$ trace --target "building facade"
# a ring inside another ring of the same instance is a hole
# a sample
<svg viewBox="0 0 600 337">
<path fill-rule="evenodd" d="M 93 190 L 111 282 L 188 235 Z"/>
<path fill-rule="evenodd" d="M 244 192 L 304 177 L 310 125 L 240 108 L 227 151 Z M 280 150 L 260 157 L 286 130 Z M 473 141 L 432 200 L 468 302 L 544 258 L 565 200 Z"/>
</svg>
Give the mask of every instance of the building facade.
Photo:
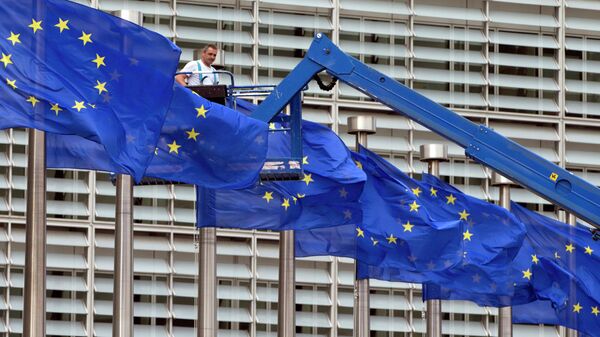
<svg viewBox="0 0 600 337">
<path fill-rule="evenodd" d="M 295 0 L 77 0 L 86 5 L 106 11 L 133 9 L 144 13 L 144 26 L 170 38 L 183 48 L 182 64 L 192 59 L 193 51 L 209 42 L 219 44 L 227 70 L 234 72 L 236 84 L 276 84 L 299 62 L 315 33 L 323 32 L 348 53 L 475 122 L 488 125 L 545 158 L 600 186 L 600 157 L 596 153 L 600 140 L 600 1 L 574 0 L 440 0 Z M 48 245 L 47 322 L 48 336 L 111 336 L 112 286 L 115 188 L 105 172 L 48 171 Z M 181 185 L 135 187 L 135 336 L 174 337 L 195 336 L 198 259 L 195 236 L 194 187 Z M 408 173 L 418 176 L 426 167 L 419 159 L 420 144 L 448 142 L 451 161 L 441 165 L 441 176 L 467 193 L 483 199 L 498 200 L 498 190 L 490 185 L 491 171 L 466 159 L 463 150 L 412 121 L 397 115 L 343 83 L 324 93 L 312 82 L 304 98 L 304 118 L 330 126 L 352 147 L 355 141 L 347 133 L 347 116 L 362 114 L 376 115 L 378 132 L 370 137 L 368 146 Z M 270 232 L 219 230 L 218 261 L 219 336 L 252 337 L 277 336 L 278 234 Z M 27 132 L 14 129 L 0 132 L 0 337 L 21 336 L 22 330 L 26 160 Z M 323 257 L 297 260 L 297 336 L 352 337 L 353 265 L 349 259 Z M 425 337 L 424 307 L 420 285 L 371 281 L 371 321 L 372 337 Z M 497 310 L 463 302 L 443 302 L 443 336 L 497 336 Z M 514 188 L 511 199 L 556 218 L 555 206 L 525 190 Z M 553 326 L 515 326 L 515 337 L 558 336 L 563 332 Z"/>
</svg>

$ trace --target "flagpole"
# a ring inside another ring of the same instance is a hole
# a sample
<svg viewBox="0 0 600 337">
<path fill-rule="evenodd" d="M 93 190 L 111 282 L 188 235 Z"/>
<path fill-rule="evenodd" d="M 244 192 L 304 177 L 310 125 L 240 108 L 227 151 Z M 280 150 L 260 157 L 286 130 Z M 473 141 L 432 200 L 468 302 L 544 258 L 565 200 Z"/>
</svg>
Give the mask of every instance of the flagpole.
<svg viewBox="0 0 600 337">
<path fill-rule="evenodd" d="M 436 177 L 440 177 L 440 163 L 443 161 L 448 161 L 448 147 L 444 144 L 428 144 L 420 146 L 420 153 L 421 161 L 428 163 L 428 173 Z M 426 300 L 426 337 L 442 337 L 442 315 L 441 300 L 437 299 Z"/>
<path fill-rule="evenodd" d="M 28 145 L 27 190 L 25 267 L 23 333 L 23 337 L 41 337 L 46 336 L 46 229 L 46 167 L 45 144 L 45 132 L 29 128 Z"/>
<path fill-rule="evenodd" d="M 278 312 L 278 337 L 295 337 L 295 251 L 294 230 L 287 230 L 280 232 L 279 251 L 279 276 L 278 297 L 279 301 Z"/>
<path fill-rule="evenodd" d="M 510 187 L 515 184 L 510 180 L 504 177 L 496 172 L 493 172 L 492 177 L 492 186 L 499 186 L 500 192 L 500 206 L 510 211 Z M 498 337 L 513 337 L 512 314 L 512 308 L 513 307 L 509 306 L 499 308 L 499 314 Z"/>
<path fill-rule="evenodd" d="M 113 305 L 113 314 L 112 337 L 128 337 L 133 336 L 134 331 L 133 326 L 133 201 L 133 188 L 134 184 L 133 179 L 130 175 L 118 174 L 116 181 L 116 203 L 115 226 L 114 272 Z M 141 25 L 143 20 L 143 16 L 139 11 L 127 10 L 113 11 L 114 15 L 136 24 Z"/>
<path fill-rule="evenodd" d="M 575 215 L 571 213 L 567 213 L 566 217 L 567 219 L 567 223 L 571 226 L 575 226 L 577 222 L 577 219 Z M 576 265 L 575 255 L 573 254 L 569 254 L 569 269 L 572 270 L 576 270 Z M 578 331 L 573 329 L 567 328 L 566 331 L 566 337 L 578 337 Z M 572 283 L 570 284 L 571 288 L 570 290 L 569 288 L 569 297 L 571 298 L 575 298 L 575 289 L 576 285 Z"/>
<path fill-rule="evenodd" d="M 370 287 L 368 279 L 355 279 L 354 292 L 354 337 L 368 337 L 370 334 L 370 306 L 369 301 Z M 357 151 L 359 144 L 367 149 L 368 143 L 368 135 L 376 133 L 376 122 L 373 116 L 361 115 L 363 116 L 358 116 L 348 117 L 348 133 L 356 135 L 356 145 Z"/>
<path fill-rule="evenodd" d="M 217 302 L 216 298 L 217 288 L 216 263 L 216 243 L 217 239 L 216 232 L 216 228 L 212 227 L 200 228 L 199 239 L 199 263 L 198 286 L 197 312 L 198 316 L 197 329 L 197 337 L 216 337 L 217 333 Z"/>
<path fill-rule="evenodd" d="M 296 312 L 295 303 L 295 234 L 293 230 L 280 231 L 279 250 L 279 275 L 278 298 L 278 337 L 294 337 L 296 329 L 295 316 Z M 295 95 L 290 102 L 289 107 L 289 111 L 292 123 L 301 123 L 302 98 L 301 93 Z M 302 143 L 302 135 L 292 128 L 291 140 L 292 138 L 292 155 L 301 153 Z"/>
</svg>

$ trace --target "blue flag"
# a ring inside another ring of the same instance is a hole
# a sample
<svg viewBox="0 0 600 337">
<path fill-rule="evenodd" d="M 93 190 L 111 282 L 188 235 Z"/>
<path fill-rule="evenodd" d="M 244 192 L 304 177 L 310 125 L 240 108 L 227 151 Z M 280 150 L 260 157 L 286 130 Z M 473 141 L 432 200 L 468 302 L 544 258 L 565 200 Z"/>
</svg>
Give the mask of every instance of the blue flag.
<svg viewBox="0 0 600 337">
<path fill-rule="evenodd" d="M 562 325 L 593 336 L 599 331 L 600 325 L 595 317 L 600 316 L 600 295 L 598 295 L 598 284 L 600 274 L 595 267 L 598 263 L 598 257 L 595 251 L 596 243 L 592 238 L 588 229 L 581 225 L 571 226 L 528 210 L 515 203 L 511 203 L 511 211 L 526 228 L 526 236 L 522 246 L 514 261 L 505 267 L 507 275 L 513 276 L 502 280 L 513 283 L 514 293 L 510 298 L 493 292 L 485 294 L 474 294 L 455 287 L 427 287 L 424 293 L 424 298 L 471 300 L 481 305 L 498 306 L 513 305 L 513 323 Z"/>
<path fill-rule="evenodd" d="M 39 129 L 51 133 L 78 136 L 100 144 L 109 157 L 125 171 L 140 180 L 153 152 L 147 144 L 156 144 L 172 95 L 173 74 L 177 67 L 180 49 L 162 36 L 126 21 L 94 9 L 65 0 L 2 0 L 0 4 L 0 104 L 3 113 L 0 119 L 0 128 L 22 127 Z"/>
<path fill-rule="evenodd" d="M 202 227 L 215 227 L 276 230 L 303 229 L 355 224 L 361 219 L 361 210 L 358 201 L 365 178 L 364 174 L 353 162 L 349 151 L 335 133 L 329 129 L 315 123 L 304 121 L 302 125 L 303 161 L 304 177 L 299 181 L 272 182 L 258 183 L 252 188 L 237 190 L 221 190 L 198 188 L 197 211 L 197 226 Z M 282 132 L 272 132 L 269 136 L 269 156 L 280 157 L 289 152 L 290 141 Z"/>
<path fill-rule="evenodd" d="M 195 94 L 175 82 L 173 89 L 173 97 L 157 145 L 151 147 L 153 155 L 146 172 L 146 176 L 172 181 L 216 188 L 241 188 L 254 184 L 264 163 L 267 150 L 267 142 L 268 132 L 266 123 L 256 120 L 224 106 L 209 101 Z M 98 144 L 71 136 L 54 135 L 47 138 L 47 166 L 54 168 L 75 168 L 122 172 L 119 166 L 110 160 Z"/>
<path fill-rule="evenodd" d="M 506 272 L 502 269 L 516 257 L 524 238 L 524 227 L 506 210 L 494 205 L 465 195 L 453 187 L 425 174 L 423 182 L 415 181 L 375 154 L 363 148 L 360 154 L 353 155 L 368 176 L 361 198 L 364 221 L 353 231 L 346 227 L 341 227 L 296 233 L 296 252 L 301 256 L 332 254 L 354 257 L 358 263 L 358 277 L 396 281 L 444 284 L 467 291 L 484 294 L 492 290 L 510 297 L 514 291 L 512 285 L 494 284 L 494 280 Z M 354 236 L 355 248 L 345 244 L 341 239 L 328 243 L 331 238 L 343 238 L 350 242 Z"/>
<path fill-rule="evenodd" d="M 559 324 L 579 331 L 591 336 L 597 335 L 600 330 L 600 271 L 597 267 L 600 261 L 597 251 L 598 243 L 592 239 L 590 230 L 579 224 L 572 226 L 546 217 L 513 203 L 511 207 L 513 213 L 525 224 L 527 231 L 527 237 L 533 247 L 534 253 L 527 259 L 531 267 L 522 273 L 527 273 L 536 296 L 539 301 L 518 307 L 513 316 L 514 322 L 541 324 Z M 532 315 L 531 310 L 540 310 L 545 315 Z"/>
<path fill-rule="evenodd" d="M 466 195 L 433 177 L 425 174 L 422 182 L 413 180 L 379 156 L 365 149 L 361 149 L 367 160 L 362 161 L 368 177 L 362 198 L 364 219 L 363 224 L 365 233 L 370 232 L 380 244 L 370 246 L 370 251 L 384 250 L 388 261 L 379 264 L 367 263 L 377 268 L 396 267 L 401 278 L 404 271 L 425 274 L 425 280 L 436 281 L 443 284 L 460 286 L 474 292 L 494 288 L 510 294 L 509 287 L 493 283 L 501 267 L 512 261 L 518 252 L 524 237 L 524 228 L 509 212 L 499 207 Z M 370 272 L 358 277 L 382 278 L 370 267 Z M 388 273 L 388 280 L 401 281 Z M 360 239 L 359 246 L 370 242 Z M 487 237 L 495 238 L 488 242 Z"/>
</svg>

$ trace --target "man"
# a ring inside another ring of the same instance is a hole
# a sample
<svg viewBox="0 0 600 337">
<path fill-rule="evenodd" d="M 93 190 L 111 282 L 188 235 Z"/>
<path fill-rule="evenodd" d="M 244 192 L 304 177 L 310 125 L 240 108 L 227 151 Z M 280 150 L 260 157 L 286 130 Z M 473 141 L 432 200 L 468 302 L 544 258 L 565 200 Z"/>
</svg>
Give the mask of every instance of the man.
<svg viewBox="0 0 600 337">
<path fill-rule="evenodd" d="M 188 62 L 181 71 L 181 72 L 189 74 L 180 74 L 176 75 L 175 80 L 180 84 L 185 86 L 208 85 L 214 85 L 218 84 L 219 80 L 218 74 L 214 73 L 216 70 L 212 65 L 216 58 L 218 49 L 216 45 L 212 44 L 208 44 L 202 49 L 201 58 L 200 60 L 192 61 Z M 193 72 L 201 72 L 199 73 L 192 73 Z"/>
</svg>

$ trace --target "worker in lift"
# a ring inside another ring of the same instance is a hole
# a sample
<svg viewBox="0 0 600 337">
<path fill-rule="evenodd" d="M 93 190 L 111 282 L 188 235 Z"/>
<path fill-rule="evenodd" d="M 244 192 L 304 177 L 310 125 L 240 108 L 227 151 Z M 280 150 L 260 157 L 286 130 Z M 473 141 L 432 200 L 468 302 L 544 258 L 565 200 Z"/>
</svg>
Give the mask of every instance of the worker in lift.
<svg viewBox="0 0 600 337">
<path fill-rule="evenodd" d="M 213 44 L 207 44 L 202 50 L 201 56 L 200 60 L 191 61 L 186 64 L 181 71 L 182 74 L 176 75 L 175 80 L 180 84 L 186 86 L 211 85 L 215 85 L 219 83 L 219 77 L 215 69 L 212 65 L 216 58 L 218 50 L 217 46 Z"/>
</svg>

